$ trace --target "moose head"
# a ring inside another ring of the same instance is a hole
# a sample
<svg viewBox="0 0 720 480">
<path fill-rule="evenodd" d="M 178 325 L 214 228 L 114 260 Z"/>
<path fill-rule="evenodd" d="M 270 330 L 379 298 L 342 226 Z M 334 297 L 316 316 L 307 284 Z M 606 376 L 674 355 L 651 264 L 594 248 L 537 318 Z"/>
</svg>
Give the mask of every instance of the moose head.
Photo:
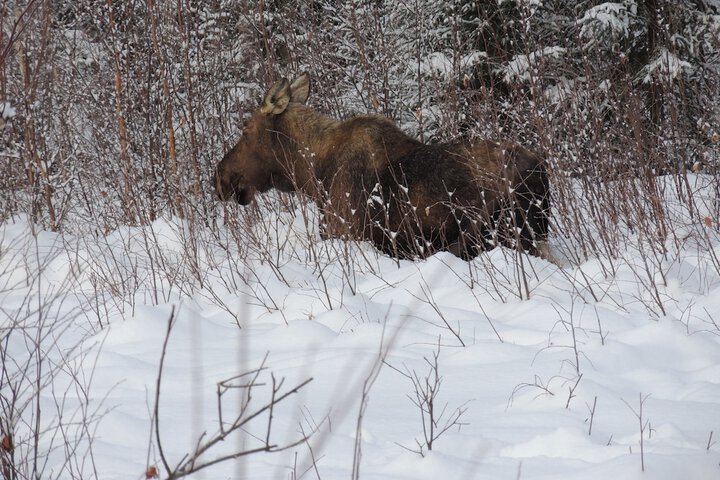
<svg viewBox="0 0 720 480">
<path fill-rule="evenodd" d="M 218 197 L 225 201 L 233 199 L 242 205 L 247 205 L 252 201 L 256 192 L 264 192 L 272 188 L 288 191 L 294 190 L 294 183 L 289 174 L 287 167 L 279 156 L 286 140 L 283 136 L 280 124 L 283 118 L 292 114 L 294 105 L 304 105 L 309 95 L 309 74 L 304 73 L 291 83 L 284 78 L 275 82 L 265 95 L 260 107 L 254 112 L 244 128 L 240 140 L 224 157 L 218 164 L 215 174 L 214 183 Z"/>
</svg>

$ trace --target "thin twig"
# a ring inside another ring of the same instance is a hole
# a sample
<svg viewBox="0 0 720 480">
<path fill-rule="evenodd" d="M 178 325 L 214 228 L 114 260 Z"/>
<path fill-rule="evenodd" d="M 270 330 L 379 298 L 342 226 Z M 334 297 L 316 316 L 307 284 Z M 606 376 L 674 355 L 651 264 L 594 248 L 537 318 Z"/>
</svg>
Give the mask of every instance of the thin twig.
<svg viewBox="0 0 720 480">
<path fill-rule="evenodd" d="M 162 446 L 159 422 L 159 412 L 160 398 L 161 382 L 166 354 L 171 331 L 173 327 L 175 316 L 175 307 L 173 304 L 167 324 L 167 329 L 162 348 L 156 383 L 155 401 L 153 414 L 155 426 L 155 433 L 158 450 L 161 460 L 166 471 L 169 476 L 171 475 L 171 469 L 164 453 Z"/>
</svg>

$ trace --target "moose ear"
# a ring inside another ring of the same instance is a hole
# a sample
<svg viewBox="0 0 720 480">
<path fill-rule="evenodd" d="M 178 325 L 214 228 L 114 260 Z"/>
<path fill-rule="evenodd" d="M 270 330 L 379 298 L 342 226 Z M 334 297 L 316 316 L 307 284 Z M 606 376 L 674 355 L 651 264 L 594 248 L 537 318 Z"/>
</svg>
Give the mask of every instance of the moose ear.
<svg viewBox="0 0 720 480">
<path fill-rule="evenodd" d="M 310 76 L 308 72 L 305 72 L 295 79 L 290 86 L 291 97 L 291 101 L 297 103 L 305 104 L 308 98 L 310 89 Z"/>
<path fill-rule="evenodd" d="M 285 111 L 291 99 L 290 89 L 290 85 L 287 79 L 283 78 L 283 79 L 276 81 L 267 92 L 260 108 L 260 112 L 265 115 L 277 115 Z"/>
</svg>

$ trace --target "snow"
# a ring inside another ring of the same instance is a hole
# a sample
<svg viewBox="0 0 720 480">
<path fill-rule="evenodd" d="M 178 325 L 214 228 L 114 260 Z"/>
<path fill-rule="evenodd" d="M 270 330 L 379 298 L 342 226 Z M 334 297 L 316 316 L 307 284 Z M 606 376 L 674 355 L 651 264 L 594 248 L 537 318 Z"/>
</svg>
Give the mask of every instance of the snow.
<svg viewBox="0 0 720 480">
<path fill-rule="evenodd" d="M 174 318 L 164 358 L 159 409 L 160 436 L 165 457 L 175 466 L 196 444 L 218 432 L 218 384 L 239 385 L 237 375 L 263 367 L 249 403 L 253 410 L 269 402 L 273 378 L 284 381 L 281 392 L 313 379 L 273 410 L 272 441 L 284 446 L 315 430 L 309 441 L 277 453 L 258 453 L 213 466 L 192 478 L 301 478 L 351 478 L 356 440 L 361 447 L 360 479 L 511 478 L 546 479 L 715 478 L 720 474 L 720 318 L 720 273 L 696 241 L 699 230 L 685 224 L 688 240 L 659 264 L 664 270 L 643 276 L 643 247 L 631 244 L 615 259 L 616 273 L 610 277 L 601 257 L 559 267 L 544 261 L 497 248 L 468 263 L 443 252 L 419 262 L 397 261 L 377 254 L 370 245 L 320 240 L 299 216 L 280 210 L 255 227 L 273 226 L 256 246 L 235 242 L 228 226 L 202 227 L 171 217 L 144 227 L 128 227 L 104 237 L 39 231 L 23 216 L 0 225 L 0 327 L 5 339 L 6 377 L 23 371 L 24 365 L 55 365 L 55 376 L 39 391 L 46 433 L 62 419 L 69 424 L 85 411 L 91 412 L 93 467 L 81 467 L 103 479 L 141 478 L 151 464 L 163 472 L 153 424 L 156 384 L 169 319 Z M 423 422 L 411 378 L 431 379 L 434 354 L 440 379 L 435 406 L 439 429 L 458 412 L 457 422 L 434 442 L 432 452 L 423 447 Z M 208 452 L 206 461 L 245 448 L 262 446 L 268 421 L 266 413 Z M 222 398 L 224 422 L 236 416 L 244 391 L 230 388 Z M 49 437 L 40 446 L 49 452 L 47 469 L 70 477 Z M 32 408 L 16 426 L 16 456 L 27 451 L 20 440 L 28 437 Z M 713 193 L 703 190 L 703 177 L 694 178 L 699 209 L 712 208 Z M 658 314 L 648 278 L 654 278 L 666 313 Z M 641 473 L 640 428 L 642 423 L 644 469 Z M 34 392 L 31 381 L 22 393 L 26 400 Z M 524 265 L 528 283 L 526 293 L 519 265 Z M 720 255 L 720 242 L 714 236 L 713 254 Z M 368 392 L 359 428 L 363 391 Z M 84 433 L 68 428 L 70 439 Z M 11 377 L 21 383 L 29 381 L 20 374 Z"/>
<path fill-rule="evenodd" d="M 596 42 L 600 32 L 620 37 L 626 37 L 629 35 L 631 19 L 636 15 L 637 5 L 633 2 L 629 4 L 610 2 L 606 2 L 588 9 L 583 16 L 575 22 L 581 26 L 580 35 L 583 38 L 589 39 L 584 48 L 591 48 Z"/>
<path fill-rule="evenodd" d="M 654 81 L 667 82 L 674 80 L 684 72 L 688 73 L 692 72 L 693 67 L 689 62 L 682 60 L 676 55 L 664 48 L 660 48 L 654 60 L 644 67 L 641 73 L 643 76 L 642 82 L 646 84 Z"/>
<path fill-rule="evenodd" d="M 533 52 L 528 55 L 523 54 L 515 55 L 507 65 L 502 66 L 499 73 L 503 75 L 504 81 L 508 83 L 521 82 L 526 82 L 531 79 L 533 70 L 531 69 L 536 68 L 538 63 L 552 59 L 560 58 L 568 52 L 565 48 L 557 46 L 547 47 L 540 50 Z"/>
<path fill-rule="evenodd" d="M 0 102 L 0 128 L 2 128 L 7 122 L 9 120 L 16 116 L 16 109 L 8 102 Z"/>
<path fill-rule="evenodd" d="M 422 61 L 420 67 L 422 72 L 426 75 L 431 76 L 436 75 L 446 80 L 454 78 L 456 67 L 452 55 L 441 52 L 430 52 Z M 483 61 L 487 59 L 487 53 L 476 51 L 463 56 L 457 60 L 457 69 L 464 71 L 479 64 Z"/>
</svg>

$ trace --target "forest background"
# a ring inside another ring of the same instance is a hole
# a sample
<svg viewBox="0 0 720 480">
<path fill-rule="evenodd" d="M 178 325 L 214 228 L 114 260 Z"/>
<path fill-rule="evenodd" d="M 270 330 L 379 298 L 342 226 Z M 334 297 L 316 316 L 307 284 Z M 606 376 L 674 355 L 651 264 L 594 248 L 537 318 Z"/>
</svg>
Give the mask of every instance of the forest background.
<svg viewBox="0 0 720 480">
<path fill-rule="evenodd" d="M 372 111 L 397 120 L 408 133 L 430 143 L 466 136 L 518 141 L 545 154 L 558 173 L 601 179 L 629 172 L 638 175 L 705 168 L 716 172 L 720 123 L 720 3 L 716 0 L 632 0 L 620 2 L 410 0 L 406 1 L 203 1 L 5 0 L 0 5 L 0 97 L 3 111 L 0 206 L 3 219 L 22 211 L 51 230 L 75 229 L 100 222 L 105 232 L 124 224 L 143 225 L 163 214 L 187 215 L 195 209 L 207 216 L 213 201 L 208 182 L 217 161 L 237 140 L 245 117 L 254 110 L 265 87 L 277 78 L 309 71 L 313 76 L 311 103 L 324 113 L 341 118 Z"/>
</svg>

